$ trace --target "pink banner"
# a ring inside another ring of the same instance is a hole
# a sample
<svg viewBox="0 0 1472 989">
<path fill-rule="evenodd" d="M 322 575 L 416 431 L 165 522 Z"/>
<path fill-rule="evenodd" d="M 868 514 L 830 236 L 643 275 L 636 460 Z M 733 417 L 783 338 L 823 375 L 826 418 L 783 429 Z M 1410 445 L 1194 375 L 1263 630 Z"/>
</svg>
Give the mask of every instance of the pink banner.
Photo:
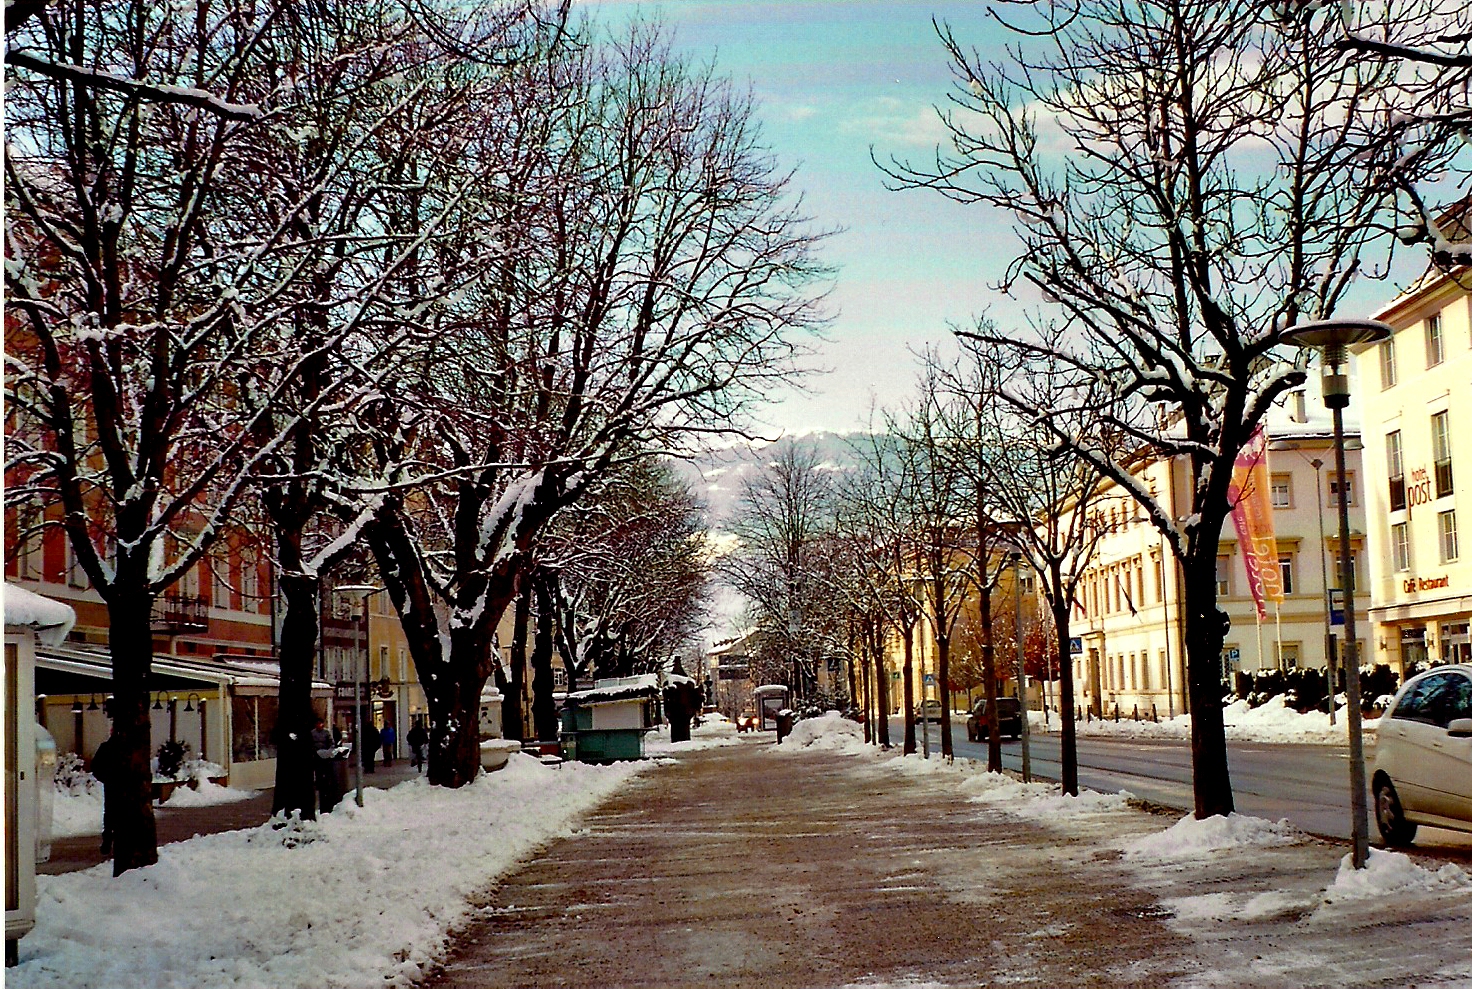
<svg viewBox="0 0 1472 989">
<path fill-rule="evenodd" d="M 1259 618 L 1266 618 L 1265 602 L 1269 600 L 1280 604 L 1283 599 L 1282 578 L 1275 539 L 1267 467 L 1265 432 L 1259 427 L 1239 453 L 1235 461 L 1228 496 L 1232 506 L 1232 519 L 1241 543 L 1248 582 Z"/>
</svg>

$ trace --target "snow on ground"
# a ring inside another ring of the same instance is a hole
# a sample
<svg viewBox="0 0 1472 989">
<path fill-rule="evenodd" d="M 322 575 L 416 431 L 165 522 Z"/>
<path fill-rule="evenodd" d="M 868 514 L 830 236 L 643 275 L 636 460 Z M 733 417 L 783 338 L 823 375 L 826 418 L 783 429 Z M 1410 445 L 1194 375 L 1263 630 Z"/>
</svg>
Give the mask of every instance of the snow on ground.
<svg viewBox="0 0 1472 989">
<path fill-rule="evenodd" d="M 829 711 L 818 717 L 802 719 L 795 724 L 791 732 L 773 751 L 780 755 L 804 750 L 825 750 L 858 754 L 872 749 L 864 740 L 863 726 L 843 717 L 838 711 Z"/>
<path fill-rule="evenodd" d="M 72 837 L 86 835 L 100 835 L 102 828 L 102 791 L 98 786 L 90 790 L 82 789 L 69 793 L 58 792 L 54 798 L 51 833 L 54 838 Z"/>
<path fill-rule="evenodd" d="M 1407 854 L 1371 848 L 1365 869 L 1356 870 L 1349 855 L 1342 859 L 1336 878 L 1326 891 L 1326 901 L 1376 898 L 1418 892 L 1472 891 L 1472 876 L 1453 864 L 1448 864 L 1435 871 L 1416 864 Z"/>
<path fill-rule="evenodd" d="M 1245 814 L 1233 813 L 1229 815 L 1197 819 L 1192 815 L 1187 815 L 1165 830 L 1126 842 L 1122 848 L 1125 859 L 1168 861 L 1199 859 L 1202 855 L 1216 852 L 1297 844 L 1306 840 L 1306 836 L 1283 820 L 1275 822 Z"/>
<path fill-rule="evenodd" d="M 112 878 L 109 863 L 79 873 L 38 877 L 38 927 L 19 942 L 21 965 L 7 970 L 5 983 L 13 989 L 95 987 L 114 989 L 261 989 L 408 986 L 444 954 L 447 930 L 468 916 L 468 897 L 552 838 L 572 833 L 576 819 L 651 763 L 623 763 L 603 768 L 570 763 L 552 769 L 519 754 L 504 768 L 456 791 L 430 786 L 420 777 L 387 790 L 365 789 L 362 810 L 348 801 L 320 820 L 211 835 L 161 847 L 158 865 Z"/>
<path fill-rule="evenodd" d="M 1227 738 L 1231 740 L 1270 743 L 1347 744 L 1347 716 L 1340 710 L 1335 725 L 1329 725 L 1327 713 L 1314 711 L 1301 714 L 1286 706 L 1283 696 L 1276 696 L 1257 708 L 1250 708 L 1244 700 L 1236 700 L 1222 709 Z M 1117 722 L 1110 718 L 1076 721 L 1076 729 L 1082 735 L 1136 739 L 1190 739 L 1191 717 L 1184 714 L 1154 722 L 1145 717 L 1135 722 L 1127 713 Z M 1050 713 L 1046 727 L 1040 712 L 1030 712 L 1029 728 L 1035 732 L 1057 732 L 1062 729 L 1057 713 Z M 1364 733 L 1371 734 L 1377 729 L 1378 719 L 1365 717 L 1362 723 Z"/>
<path fill-rule="evenodd" d="M 207 779 L 201 779 L 196 782 L 197 789 L 186 786 L 177 787 L 163 806 L 171 808 L 198 807 L 230 803 L 248 799 L 254 795 L 254 791 L 218 785 Z"/>
<path fill-rule="evenodd" d="M 644 751 L 647 758 L 668 758 L 687 752 L 710 748 L 739 744 L 740 738 L 736 732 L 734 722 L 720 715 L 701 715 L 701 724 L 692 729 L 690 740 L 673 744 L 669 739 L 669 725 L 662 725 L 644 735 Z"/>
</svg>

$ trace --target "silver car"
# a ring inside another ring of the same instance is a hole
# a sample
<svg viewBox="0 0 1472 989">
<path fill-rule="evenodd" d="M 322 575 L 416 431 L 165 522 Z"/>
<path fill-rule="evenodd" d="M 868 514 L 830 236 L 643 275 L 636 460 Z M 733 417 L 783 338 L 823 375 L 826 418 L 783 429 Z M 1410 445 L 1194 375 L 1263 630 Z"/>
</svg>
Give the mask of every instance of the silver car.
<svg viewBox="0 0 1472 989">
<path fill-rule="evenodd" d="M 1387 846 L 1410 845 L 1420 825 L 1472 831 L 1472 665 L 1459 664 L 1438 667 L 1411 679 L 1402 687 L 1379 722 L 1372 777 L 1377 827 Z"/>
</svg>

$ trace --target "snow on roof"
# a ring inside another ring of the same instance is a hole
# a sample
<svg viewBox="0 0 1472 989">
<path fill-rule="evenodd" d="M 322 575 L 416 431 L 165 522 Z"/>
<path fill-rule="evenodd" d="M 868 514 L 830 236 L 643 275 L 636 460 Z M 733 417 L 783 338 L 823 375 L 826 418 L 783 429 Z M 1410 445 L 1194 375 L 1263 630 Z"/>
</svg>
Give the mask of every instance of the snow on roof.
<svg viewBox="0 0 1472 989">
<path fill-rule="evenodd" d="M 7 582 L 4 586 L 4 612 L 6 625 L 34 628 L 42 642 L 48 645 L 58 645 L 65 640 L 75 622 L 75 611 L 69 606 Z"/>
<path fill-rule="evenodd" d="M 777 696 L 786 694 L 788 690 L 787 686 L 781 685 L 770 684 L 756 687 L 752 692 L 754 697 Z"/>
<path fill-rule="evenodd" d="M 567 703 L 571 706 L 641 698 L 656 695 L 659 689 L 659 679 L 655 673 L 629 677 L 601 679 L 596 681 L 593 688 L 568 694 Z"/>
</svg>

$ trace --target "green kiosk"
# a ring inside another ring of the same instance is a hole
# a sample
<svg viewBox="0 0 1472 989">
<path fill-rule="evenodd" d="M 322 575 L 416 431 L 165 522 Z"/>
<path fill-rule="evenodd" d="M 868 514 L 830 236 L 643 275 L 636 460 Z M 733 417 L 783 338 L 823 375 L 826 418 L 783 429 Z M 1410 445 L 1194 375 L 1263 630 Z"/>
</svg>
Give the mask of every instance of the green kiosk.
<svg viewBox="0 0 1472 989">
<path fill-rule="evenodd" d="M 564 758 L 586 763 L 601 763 L 642 759 L 644 734 L 658 723 L 657 701 L 660 688 L 658 677 L 653 674 L 638 676 L 597 680 L 591 689 L 568 694 L 562 716 L 562 750 Z"/>
</svg>

